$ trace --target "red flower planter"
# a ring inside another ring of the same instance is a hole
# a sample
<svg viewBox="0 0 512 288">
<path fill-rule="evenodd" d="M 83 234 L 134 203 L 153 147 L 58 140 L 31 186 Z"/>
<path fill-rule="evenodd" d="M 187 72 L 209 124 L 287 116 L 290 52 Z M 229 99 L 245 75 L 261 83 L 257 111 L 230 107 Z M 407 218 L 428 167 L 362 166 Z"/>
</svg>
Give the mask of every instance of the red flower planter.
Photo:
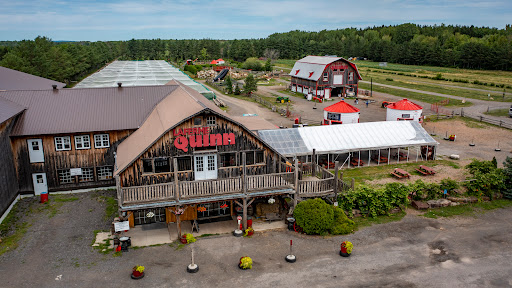
<svg viewBox="0 0 512 288">
<path fill-rule="evenodd" d="M 131 275 L 131 278 L 136 280 L 140 279 L 144 277 L 144 272 L 134 271 L 133 271 Z"/>
<path fill-rule="evenodd" d="M 180 242 L 183 244 L 187 244 L 187 240 L 185 235 L 182 235 L 180 239 Z"/>
</svg>

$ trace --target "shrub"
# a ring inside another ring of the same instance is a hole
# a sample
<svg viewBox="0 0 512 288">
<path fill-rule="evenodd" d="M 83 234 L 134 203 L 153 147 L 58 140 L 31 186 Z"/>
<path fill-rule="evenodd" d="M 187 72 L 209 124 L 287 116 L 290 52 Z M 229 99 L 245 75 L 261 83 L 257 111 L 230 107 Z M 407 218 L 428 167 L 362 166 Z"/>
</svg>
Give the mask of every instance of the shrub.
<svg viewBox="0 0 512 288">
<path fill-rule="evenodd" d="M 386 78 L 386 81 L 395 81 L 391 78 Z"/>
<path fill-rule="evenodd" d="M 496 168 L 493 161 L 484 161 L 474 160 L 470 163 L 466 167 L 471 175 L 469 181 L 465 182 L 464 185 L 468 190 L 468 194 L 480 197 L 483 196 L 487 196 L 492 199 L 495 192 L 506 191 L 507 188 L 505 180 L 505 169 Z"/>
<path fill-rule="evenodd" d="M 512 199 L 512 158 L 511 158 L 507 156 L 506 160 L 503 163 L 504 167 L 503 171 L 504 179 L 504 185 L 505 187 L 503 191 L 503 195 L 505 198 Z"/>
<path fill-rule="evenodd" d="M 294 217 L 298 226 L 303 227 L 303 231 L 307 234 L 324 234 L 332 227 L 334 219 L 334 213 L 332 207 L 321 199 L 315 198 L 300 202 L 296 207 L 294 211 Z"/>
<path fill-rule="evenodd" d="M 346 216 L 343 210 L 338 207 L 333 207 L 334 217 L 334 221 L 332 226 L 329 230 L 330 233 L 334 235 L 341 235 L 348 234 L 354 232 L 355 228 L 355 223 Z"/>
<path fill-rule="evenodd" d="M 442 191 L 447 190 L 448 193 L 450 193 L 454 190 L 458 188 L 459 188 L 459 186 L 458 182 L 452 179 L 448 178 L 445 178 L 441 180 L 440 184 L 440 188 Z"/>
<path fill-rule="evenodd" d="M 196 239 L 195 238 L 192 234 L 188 233 L 187 232 L 186 237 L 187 244 L 196 242 Z"/>
<path fill-rule="evenodd" d="M 441 75 L 443 74 L 439 73 L 434 77 L 431 78 L 434 80 L 442 80 L 446 79 Z"/>
</svg>

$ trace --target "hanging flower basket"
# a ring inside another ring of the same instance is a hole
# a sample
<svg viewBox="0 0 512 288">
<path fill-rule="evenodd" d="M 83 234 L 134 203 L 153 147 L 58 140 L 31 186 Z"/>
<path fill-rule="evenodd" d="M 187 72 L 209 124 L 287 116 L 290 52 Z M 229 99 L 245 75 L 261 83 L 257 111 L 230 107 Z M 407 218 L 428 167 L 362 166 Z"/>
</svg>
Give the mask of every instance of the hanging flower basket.
<svg viewBox="0 0 512 288">
<path fill-rule="evenodd" d="M 137 280 L 143 278 L 145 274 L 144 273 L 145 267 L 143 266 L 138 265 L 134 267 L 133 268 L 131 276 L 132 279 Z"/>
</svg>

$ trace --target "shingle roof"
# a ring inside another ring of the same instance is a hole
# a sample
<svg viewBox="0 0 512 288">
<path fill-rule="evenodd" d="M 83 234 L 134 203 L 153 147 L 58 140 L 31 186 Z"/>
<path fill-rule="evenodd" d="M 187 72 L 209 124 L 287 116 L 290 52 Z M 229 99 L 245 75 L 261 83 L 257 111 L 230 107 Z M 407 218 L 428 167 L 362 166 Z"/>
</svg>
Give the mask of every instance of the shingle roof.
<svg viewBox="0 0 512 288">
<path fill-rule="evenodd" d="M 66 84 L 48 79 L 36 76 L 15 70 L 7 68 L 0 66 L 0 90 L 41 90 L 52 89 L 52 85 L 56 85 L 59 89 L 64 87 Z"/>
<path fill-rule="evenodd" d="M 0 98 L 0 124 L 13 117 L 25 110 L 25 107 L 8 100 L 1 97 Z"/>
<path fill-rule="evenodd" d="M 175 84 L 160 86 L 109 88 L 60 89 L 56 90 L 8 91 L 0 92 L 0 96 L 27 108 L 15 125 L 12 136 L 52 134 L 136 129 L 141 125 L 155 106 L 164 98 L 178 88 Z"/>
<path fill-rule="evenodd" d="M 387 108 L 391 109 L 400 110 L 405 110 L 409 111 L 416 110 L 420 110 L 424 109 L 420 106 L 412 102 L 407 99 L 403 99 L 399 101 L 388 105 Z"/>
<path fill-rule="evenodd" d="M 295 77 L 310 80 L 316 81 L 320 78 L 322 73 L 327 65 L 336 61 L 342 60 L 352 67 L 356 72 L 359 80 L 363 80 L 355 64 L 341 57 L 321 56 L 306 56 L 295 63 L 289 75 Z"/>
<path fill-rule="evenodd" d="M 337 113 L 356 113 L 360 111 L 359 109 L 349 104 L 342 100 L 338 102 L 323 109 L 325 110 L 325 111 Z"/>
</svg>

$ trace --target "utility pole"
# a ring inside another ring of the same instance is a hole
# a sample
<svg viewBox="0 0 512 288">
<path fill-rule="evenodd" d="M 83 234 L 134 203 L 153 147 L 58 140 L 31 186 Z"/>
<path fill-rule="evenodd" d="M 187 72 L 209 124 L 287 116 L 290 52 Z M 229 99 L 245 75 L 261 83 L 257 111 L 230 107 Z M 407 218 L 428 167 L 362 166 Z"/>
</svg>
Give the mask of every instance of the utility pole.
<svg viewBox="0 0 512 288">
<path fill-rule="evenodd" d="M 374 96 L 373 95 L 373 81 L 371 77 L 371 90 L 370 97 Z"/>
</svg>

